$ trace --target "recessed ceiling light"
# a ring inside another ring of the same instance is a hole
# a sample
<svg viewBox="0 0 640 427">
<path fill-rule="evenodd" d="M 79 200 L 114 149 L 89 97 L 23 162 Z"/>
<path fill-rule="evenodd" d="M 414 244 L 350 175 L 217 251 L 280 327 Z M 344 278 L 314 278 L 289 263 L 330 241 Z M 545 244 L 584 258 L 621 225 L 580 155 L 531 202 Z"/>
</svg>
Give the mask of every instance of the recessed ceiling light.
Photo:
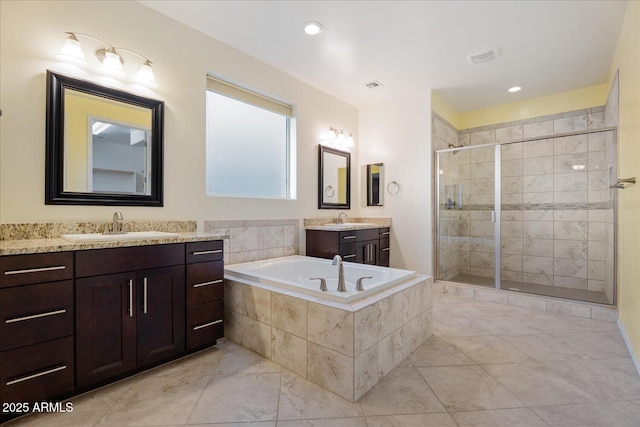
<svg viewBox="0 0 640 427">
<path fill-rule="evenodd" d="M 515 86 L 510 88 L 509 87 L 508 92 L 513 93 L 520 91 L 522 88 L 519 86 Z"/>
<path fill-rule="evenodd" d="M 306 34 L 311 35 L 316 35 L 322 32 L 323 30 L 323 26 L 321 23 L 314 21 L 309 21 L 311 22 L 307 22 L 304 26 L 304 30 Z"/>
</svg>

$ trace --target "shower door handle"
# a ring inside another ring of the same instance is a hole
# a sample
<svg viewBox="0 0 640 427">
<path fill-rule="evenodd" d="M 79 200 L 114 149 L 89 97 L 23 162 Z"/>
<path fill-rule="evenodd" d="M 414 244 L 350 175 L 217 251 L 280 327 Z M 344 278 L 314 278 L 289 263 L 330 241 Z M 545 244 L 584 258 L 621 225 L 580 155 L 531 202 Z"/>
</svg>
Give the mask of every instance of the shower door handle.
<svg viewBox="0 0 640 427">
<path fill-rule="evenodd" d="M 491 214 L 491 222 L 494 223 L 496 222 L 496 211 L 492 211 Z"/>
</svg>

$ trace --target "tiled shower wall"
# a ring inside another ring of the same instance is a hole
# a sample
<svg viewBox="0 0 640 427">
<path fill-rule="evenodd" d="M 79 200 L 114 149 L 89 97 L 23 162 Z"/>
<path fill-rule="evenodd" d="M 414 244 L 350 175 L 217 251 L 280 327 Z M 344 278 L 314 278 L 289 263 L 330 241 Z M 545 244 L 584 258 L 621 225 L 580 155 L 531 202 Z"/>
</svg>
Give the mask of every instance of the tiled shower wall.
<svg viewBox="0 0 640 427">
<path fill-rule="evenodd" d="M 604 106 L 590 109 L 466 130 L 459 132 L 437 114 L 433 114 L 433 138 L 435 150 L 447 148 L 449 144 L 471 146 L 543 137 L 539 140 L 502 146 L 501 223 L 501 273 L 504 280 L 574 288 L 605 292 L 611 302 L 613 295 L 613 218 L 612 192 L 608 188 L 612 179 L 610 167 L 614 164 L 613 132 L 557 138 L 553 135 L 577 131 L 604 128 Z M 460 273 L 486 277 L 494 277 L 493 223 L 491 217 L 494 200 L 494 148 L 488 147 L 440 155 L 440 174 L 441 182 L 439 278 L 448 279 Z M 443 205 L 449 200 L 456 203 L 445 210 Z M 585 169 L 573 169 L 575 164 L 585 164 Z"/>
</svg>

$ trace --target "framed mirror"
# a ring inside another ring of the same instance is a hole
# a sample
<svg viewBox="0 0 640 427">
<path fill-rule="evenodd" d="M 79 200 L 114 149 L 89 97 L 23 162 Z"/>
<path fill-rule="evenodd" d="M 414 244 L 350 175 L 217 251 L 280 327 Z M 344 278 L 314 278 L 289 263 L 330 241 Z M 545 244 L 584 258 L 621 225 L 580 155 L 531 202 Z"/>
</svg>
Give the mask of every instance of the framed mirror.
<svg viewBox="0 0 640 427">
<path fill-rule="evenodd" d="M 350 209 L 350 153 L 319 145 L 318 207 L 320 209 Z"/>
<path fill-rule="evenodd" d="M 45 168 L 45 204 L 139 206 L 163 206 L 163 102 L 147 98 L 47 71 L 46 163 Z"/>
<path fill-rule="evenodd" d="M 384 163 L 376 163 L 374 164 L 368 164 L 366 169 L 367 183 L 367 206 L 383 206 L 384 202 Z"/>
</svg>

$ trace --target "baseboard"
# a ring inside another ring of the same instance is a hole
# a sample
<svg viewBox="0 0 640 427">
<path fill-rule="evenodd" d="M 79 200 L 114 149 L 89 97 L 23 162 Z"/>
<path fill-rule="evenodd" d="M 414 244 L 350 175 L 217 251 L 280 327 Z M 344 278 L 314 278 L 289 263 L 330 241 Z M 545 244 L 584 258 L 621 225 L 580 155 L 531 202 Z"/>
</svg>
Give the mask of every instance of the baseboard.
<svg viewBox="0 0 640 427">
<path fill-rule="evenodd" d="M 632 360 L 639 375 L 640 375 L 640 362 L 634 353 L 633 348 L 623 325 L 619 318 L 617 321 L 617 325 L 626 345 Z"/>
</svg>

